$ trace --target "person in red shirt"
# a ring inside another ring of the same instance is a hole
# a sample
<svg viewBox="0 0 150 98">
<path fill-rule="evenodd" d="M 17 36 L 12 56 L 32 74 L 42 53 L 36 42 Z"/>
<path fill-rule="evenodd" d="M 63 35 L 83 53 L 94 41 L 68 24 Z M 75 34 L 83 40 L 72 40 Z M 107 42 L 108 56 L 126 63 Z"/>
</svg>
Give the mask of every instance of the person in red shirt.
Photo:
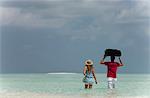
<svg viewBox="0 0 150 98">
<path fill-rule="evenodd" d="M 117 68 L 121 66 L 123 66 L 123 64 L 119 56 L 119 63 L 117 62 L 115 62 L 115 56 L 110 56 L 111 62 L 104 62 L 105 56 L 100 62 L 100 64 L 103 64 L 107 66 L 107 72 L 108 84 L 108 88 L 111 89 L 115 88 L 115 83 L 117 80 Z"/>
</svg>

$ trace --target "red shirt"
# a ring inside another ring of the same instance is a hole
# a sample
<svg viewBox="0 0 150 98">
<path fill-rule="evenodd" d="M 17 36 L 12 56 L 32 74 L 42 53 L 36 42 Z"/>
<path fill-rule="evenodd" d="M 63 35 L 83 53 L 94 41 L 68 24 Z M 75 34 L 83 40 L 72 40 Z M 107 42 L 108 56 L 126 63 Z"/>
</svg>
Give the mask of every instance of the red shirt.
<svg viewBox="0 0 150 98">
<path fill-rule="evenodd" d="M 117 67 L 119 67 L 121 65 L 117 62 L 104 62 L 104 63 L 107 67 L 107 77 L 117 78 L 116 77 Z"/>
</svg>

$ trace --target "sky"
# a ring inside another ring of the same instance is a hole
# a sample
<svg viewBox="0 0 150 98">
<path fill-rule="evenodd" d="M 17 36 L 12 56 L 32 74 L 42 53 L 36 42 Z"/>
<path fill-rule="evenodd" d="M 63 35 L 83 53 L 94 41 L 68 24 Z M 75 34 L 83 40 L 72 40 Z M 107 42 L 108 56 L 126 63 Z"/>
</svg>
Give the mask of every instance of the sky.
<svg viewBox="0 0 150 98">
<path fill-rule="evenodd" d="M 36 73 L 59 72 L 82 72 L 84 65 L 84 61 L 91 58 L 94 62 L 94 66 L 97 73 L 103 73 L 108 69 L 104 66 L 99 64 L 100 58 L 101 60 L 104 54 L 104 50 L 108 48 L 116 49 L 120 49 L 122 53 L 121 59 L 125 66 L 119 68 L 118 71 L 120 73 L 150 73 L 150 8 L 150 0 L 21 0 L 23 1 L 15 0 L 0 0 L 0 67 L 0 73 Z M 110 60 L 107 56 L 106 61 Z"/>
</svg>

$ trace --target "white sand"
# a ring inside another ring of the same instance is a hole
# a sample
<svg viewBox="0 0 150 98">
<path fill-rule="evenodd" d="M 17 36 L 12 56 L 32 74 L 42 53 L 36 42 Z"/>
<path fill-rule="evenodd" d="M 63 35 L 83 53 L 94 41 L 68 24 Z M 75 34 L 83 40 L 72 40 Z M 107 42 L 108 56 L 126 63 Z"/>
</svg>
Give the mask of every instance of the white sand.
<svg viewBox="0 0 150 98">
<path fill-rule="evenodd" d="M 41 94 L 36 93 L 24 92 L 20 93 L 0 93 L 0 98 L 150 98 L 149 96 L 133 96 L 135 97 L 131 96 L 110 96 L 112 95 L 104 96 L 99 96 L 85 95 L 73 95 L 75 96 L 71 95 L 56 95 L 46 94 L 42 93 L 44 94 L 39 93 Z"/>
</svg>

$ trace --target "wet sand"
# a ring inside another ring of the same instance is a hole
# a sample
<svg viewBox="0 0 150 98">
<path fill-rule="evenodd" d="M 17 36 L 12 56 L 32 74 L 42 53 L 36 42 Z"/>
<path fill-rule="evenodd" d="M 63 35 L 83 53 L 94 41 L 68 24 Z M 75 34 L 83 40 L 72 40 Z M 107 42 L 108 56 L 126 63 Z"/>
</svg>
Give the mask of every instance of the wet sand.
<svg viewBox="0 0 150 98">
<path fill-rule="evenodd" d="M 116 96 L 112 95 L 104 96 L 100 96 L 86 95 L 87 94 L 81 95 L 54 95 L 42 93 L 34 93 L 26 92 L 23 92 L 19 93 L 0 93 L 0 98 L 149 98 L 149 96 Z"/>
</svg>

